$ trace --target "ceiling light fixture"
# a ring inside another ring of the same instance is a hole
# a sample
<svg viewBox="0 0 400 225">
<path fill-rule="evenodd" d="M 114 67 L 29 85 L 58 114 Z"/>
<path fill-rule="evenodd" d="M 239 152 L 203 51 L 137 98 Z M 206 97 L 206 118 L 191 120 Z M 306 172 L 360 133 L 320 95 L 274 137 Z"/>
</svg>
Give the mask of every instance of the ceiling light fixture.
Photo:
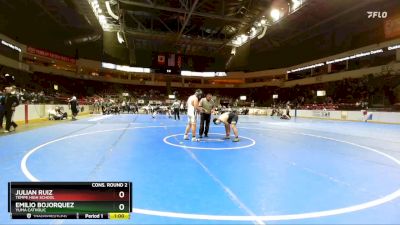
<svg viewBox="0 0 400 225">
<path fill-rule="evenodd" d="M 270 15 L 272 19 L 274 22 L 280 19 L 281 15 L 281 12 L 277 9 L 272 9 L 270 13 Z"/>
<path fill-rule="evenodd" d="M 291 12 L 295 11 L 298 7 L 299 8 L 302 3 L 302 1 L 300 0 L 292 0 Z"/>
<path fill-rule="evenodd" d="M 113 12 L 111 8 L 110 1 L 106 1 L 105 3 L 106 5 L 107 11 L 110 16 L 116 20 L 119 20 L 119 17 Z"/>
<path fill-rule="evenodd" d="M 92 10 L 94 14 L 98 20 L 101 26 L 104 31 L 108 31 L 111 27 L 111 26 L 107 21 L 106 17 L 102 14 L 103 11 L 101 10 L 100 5 L 98 1 L 99 0 L 88 0 L 88 1 L 92 8 Z"/>
<path fill-rule="evenodd" d="M 117 34 L 117 38 L 119 43 L 122 44 L 125 42 L 122 32 L 123 31 L 118 31 Z"/>
</svg>

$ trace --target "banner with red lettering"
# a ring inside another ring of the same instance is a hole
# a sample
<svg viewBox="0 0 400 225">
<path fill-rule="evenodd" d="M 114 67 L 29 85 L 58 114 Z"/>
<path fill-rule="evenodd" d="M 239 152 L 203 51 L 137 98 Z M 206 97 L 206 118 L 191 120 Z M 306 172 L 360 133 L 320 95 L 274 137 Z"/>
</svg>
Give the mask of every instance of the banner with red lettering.
<svg viewBox="0 0 400 225">
<path fill-rule="evenodd" d="M 38 49 L 32 47 L 28 47 L 27 52 L 33 54 L 45 57 L 50 58 L 57 60 L 66 62 L 75 64 L 76 62 L 77 61 L 73 58 L 68 57 L 44 50 Z"/>
</svg>

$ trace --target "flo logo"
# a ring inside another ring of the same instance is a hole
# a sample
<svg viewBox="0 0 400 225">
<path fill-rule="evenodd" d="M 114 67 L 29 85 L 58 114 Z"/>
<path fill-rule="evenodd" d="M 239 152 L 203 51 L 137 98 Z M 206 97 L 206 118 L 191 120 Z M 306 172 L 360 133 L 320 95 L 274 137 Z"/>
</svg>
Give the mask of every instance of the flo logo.
<svg viewBox="0 0 400 225">
<path fill-rule="evenodd" d="M 367 11 L 368 18 L 387 18 L 387 12 L 385 11 Z"/>
</svg>

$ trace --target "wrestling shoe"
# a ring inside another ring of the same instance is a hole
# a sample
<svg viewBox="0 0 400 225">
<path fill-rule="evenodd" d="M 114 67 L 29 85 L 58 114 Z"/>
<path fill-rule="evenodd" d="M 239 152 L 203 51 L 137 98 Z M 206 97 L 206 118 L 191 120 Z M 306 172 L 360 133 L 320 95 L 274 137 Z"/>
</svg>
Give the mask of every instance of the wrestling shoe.
<svg viewBox="0 0 400 225">
<path fill-rule="evenodd" d="M 198 142 L 200 140 L 196 138 L 197 137 L 192 137 L 192 142 Z"/>
</svg>

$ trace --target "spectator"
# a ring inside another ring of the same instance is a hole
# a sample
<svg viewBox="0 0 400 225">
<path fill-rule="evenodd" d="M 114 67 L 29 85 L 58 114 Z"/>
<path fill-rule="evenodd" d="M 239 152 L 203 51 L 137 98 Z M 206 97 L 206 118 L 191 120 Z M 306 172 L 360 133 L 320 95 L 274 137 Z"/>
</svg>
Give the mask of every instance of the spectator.
<svg viewBox="0 0 400 225">
<path fill-rule="evenodd" d="M 3 102 L 3 98 L 5 98 L 4 93 L 5 95 L 5 90 L 1 91 L 0 89 L 0 129 L 3 129 L 3 120 L 5 112 L 4 105 L 2 104 Z"/>
<path fill-rule="evenodd" d="M 70 107 L 72 112 L 72 120 L 77 120 L 76 117 L 79 112 L 79 107 L 76 96 L 73 96 L 71 100 L 69 100 Z"/>
<path fill-rule="evenodd" d="M 49 120 L 62 120 L 67 118 L 67 113 L 62 111 L 61 107 L 57 107 L 59 106 L 55 107 L 54 109 L 50 109 L 49 112 Z"/>
<path fill-rule="evenodd" d="M 64 112 L 64 108 L 62 107 L 56 107 L 56 109 L 55 109 L 57 114 L 60 115 L 61 115 L 61 120 L 65 119 L 63 118 L 67 119 L 68 117 L 68 116 L 67 112 Z"/>
<path fill-rule="evenodd" d="M 6 93 L 4 98 L 2 98 L 2 103 L 0 103 L 4 106 L 6 121 L 6 126 L 4 132 L 5 133 L 9 133 L 12 125 L 14 132 L 18 125 L 12 120 L 12 119 L 15 109 L 19 104 L 18 95 L 17 97 L 15 85 L 11 87 L 7 87 L 6 89 Z"/>
</svg>

